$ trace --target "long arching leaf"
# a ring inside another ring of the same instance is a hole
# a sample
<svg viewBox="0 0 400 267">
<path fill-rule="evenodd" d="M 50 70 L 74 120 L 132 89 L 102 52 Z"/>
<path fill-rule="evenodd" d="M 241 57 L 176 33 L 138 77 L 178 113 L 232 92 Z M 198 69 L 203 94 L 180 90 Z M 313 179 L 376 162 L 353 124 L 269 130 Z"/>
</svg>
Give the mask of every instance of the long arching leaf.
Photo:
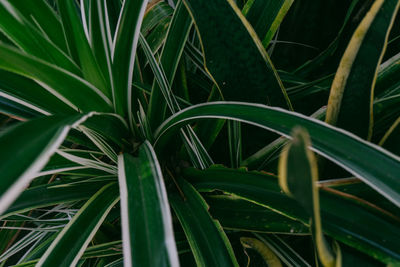
<svg viewBox="0 0 400 267">
<path fill-rule="evenodd" d="M 56 266 L 75 266 L 98 229 L 110 211 L 119 200 L 118 187 L 114 182 L 105 186 L 92 196 L 58 235 L 40 259 L 36 266 L 47 266 L 51 267 Z"/>
<path fill-rule="evenodd" d="M 38 29 L 34 27 L 30 21 L 26 18 L 14 7 L 7 1 L 0 1 L 0 28 L 13 43 L 24 51 L 33 55 L 41 59 L 57 65 L 77 75 L 80 75 L 80 71 L 77 65 L 73 62 L 69 56 L 56 46 L 44 35 Z M 62 35 L 62 32 L 58 33 Z"/>
<path fill-rule="evenodd" d="M 54 65 L 50 64 L 30 55 L 28 55 L 9 46 L 0 43 L 0 68 L 12 72 L 31 78 L 39 82 L 42 87 L 43 87 L 62 101 L 76 110 L 80 109 L 80 110 L 89 112 L 92 111 L 111 111 L 111 101 L 98 89 L 86 81 L 71 73 Z"/>
<path fill-rule="evenodd" d="M 354 133 L 359 136 L 366 139 L 370 139 L 372 135 L 373 115 L 372 107 L 374 98 L 374 90 L 376 79 L 381 61 L 386 48 L 388 37 L 400 4 L 399 0 L 376 0 L 373 5 L 356 30 L 343 56 L 333 82 L 332 85 L 327 108 L 326 122 L 330 123 Z"/>
<path fill-rule="evenodd" d="M 369 254 L 379 260 L 386 263 L 397 262 L 400 260 L 400 249 L 398 245 L 400 234 L 398 221 L 394 221 L 386 217 L 381 213 L 377 216 L 376 212 L 362 206 L 352 201 L 336 195 L 320 190 L 321 216 L 324 223 L 323 228 L 325 233 L 342 242 Z M 201 192 L 211 192 L 215 190 L 221 191 L 252 202 L 270 209 L 278 213 L 309 226 L 309 216 L 303 208 L 298 202 L 284 194 L 279 186 L 277 178 L 262 172 L 248 172 L 244 170 L 235 170 L 219 167 L 213 167 L 203 171 L 192 168 L 185 169 L 183 175 L 195 188 Z M 371 229 L 379 229 L 379 231 L 371 231 Z"/>
<path fill-rule="evenodd" d="M 355 176 L 361 179 L 396 205 L 400 207 L 400 182 L 398 178 L 400 163 L 400 159 L 396 156 L 371 143 L 365 141 L 352 134 L 319 121 L 294 112 L 287 111 L 279 108 L 275 108 L 257 104 L 230 102 L 214 102 L 212 103 L 200 104 L 188 108 L 177 113 L 164 122 L 157 130 L 154 137 L 157 139 L 167 131 L 172 129 L 176 129 L 197 119 L 214 118 L 221 118 L 242 121 L 272 131 L 290 138 L 290 133 L 294 126 L 300 125 L 308 131 L 311 137 L 312 149 L 319 154 L 325 157 L 344 168 Z"/>
</svg>

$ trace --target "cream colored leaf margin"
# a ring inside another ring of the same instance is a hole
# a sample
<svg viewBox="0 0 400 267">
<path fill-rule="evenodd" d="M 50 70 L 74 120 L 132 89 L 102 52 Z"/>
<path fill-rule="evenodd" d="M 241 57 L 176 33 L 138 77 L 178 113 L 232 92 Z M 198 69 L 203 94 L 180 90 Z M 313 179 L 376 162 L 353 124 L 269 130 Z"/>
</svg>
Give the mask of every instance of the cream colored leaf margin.
<svg viewBox="0 0 400 267">
<path fill-rule="evenodd" d="M 82 123 L 95 114 L 96 113 L 92 112 L 82 116 L 73 123 L 65 126 L 60 130 L 58 134 L 54 136 L 53 140 L 49 141 L 47 147 L 40 153 L 36 159 L 14 183 L 10 187 L 0 198 L 0 214 L 2 214 L 15 200 L 19 195 L 29 184 L 33 178 L 37 177 L 38 172 L 46 165 L 50 158 L 56 151 L 61 144 L 67 136 L 70 129 L 76 127 Z"/>
<path fill-rule="evenodd" d="M 385 1 L 386 0 L 376 0 L 359 25 L 353 35 L 349 43 L 341 60 L 337 71 L 330 90 L 330 94 L 328 102 L 326 117 L 325 121 L 332 125 L 336 125 L 340 109 L 342 99 L 349 75 L 356 57 L 366 35 L 370 27 Z M 373 81 L 371 86 L 370 117 L 370 121 L 367 140 L 368 139 L 369 141 L 372 135 L 373 117 L 373 107 L 372 109 L 374 94 L 373 89 L 375 86 L 378 70 L 385 51 L 390 30 L 394 22 L 395 16 L 399 7 L 400 2 L 399 0 L 393 13 L 389 27 L 386 33 L 384 47 L 381 52 L 380 58 L 376 65 L 376 68 Z"/>
<path fill-rule="evenodd" d="M 318 173 L 317 162 L 314 153 L 307 147 L 311 147 L 311 142 L 307 131 L 301 128 L 295 128 L 292 134 L 293 140 L 286 146 L 282 152 L 279 162 L 278 173 L 279 171 L 279 183 L 284 192 L 291 197 L 296 198 L 290 190 L 287 178 L 288 156 L 292 147 L 302 145 L 307 158 L 309 165 L 311 176 L 310 178 L 312 182 L 312 190 L 313 210 L 311 226 L 313 229 L 313 235 L 316 245 L 320 261 L 326 267 L 335 267 L 341 266 L 340 248 L 335 244 L 336 256 L 332 254 L 332 251 L 324 237 L 322 227 L 320 212 L 320 207 L 319 194 L 317 185 L 318 177 Z"/>
</svg>

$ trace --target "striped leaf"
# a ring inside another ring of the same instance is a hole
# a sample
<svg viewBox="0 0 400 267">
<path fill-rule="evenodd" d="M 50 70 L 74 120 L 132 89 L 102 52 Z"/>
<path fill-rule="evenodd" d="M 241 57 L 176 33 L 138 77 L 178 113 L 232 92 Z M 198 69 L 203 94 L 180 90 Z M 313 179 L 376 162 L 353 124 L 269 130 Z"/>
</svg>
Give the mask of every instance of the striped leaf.
<svg viewBox="0 0 400 267">
<path fill-rule="evenodd" d="M 323 235 L 320 208 L 319 192 L 316 184 L 318 180 L 318 172 L 316 159 L 313 153 L 307 148 L 311 146 L 309 137 L 307 132 L 301 128 L 298 127 L 293 129 L 292 135 L 293 139 L 285 148 L 280 156 L 279 167 L 279 182 L 282 189 L 290 196 L 296 199 L 304 208 L 308 213 L 311 218 L 311 227 L 319 258 L 324 266 L 329 267 L 337 266 L 336 261 L 341 259 L 336 259 L 335 255 Z"/>
<path fill-rule="evenodd" d="M 58 116 L 44 117 L 19 124 L 1 133 L 0 138 L 0 163 L 0 173 L 2 173 L 2 178 L 0 184 L 0 214 L 4 212 L 45 165 L 52 155 L 65 139 L 70 129 L 83 122 L 93 114 L 84 115 L 81 114 L 72 116 Z"/>
<path fill-rule="evenodd" d="M 208 212 L 208 207 L 206 203 L 199 193 L 188 183 L 181 179 L 178 184 L 182 194 L 175 193 L 170 195 L 171 204 L 182 226 L 194 256 L 197 266 L 238 266 L 230 243 L 218 221 L 212 219 L 212 218 Z"/>
<path fill-rule="evenodd" d="M 118 187 L 114 182 L 105 186 L 92 196 L 57 236 L 35 266 L 76 266 L 80 258 L 89 244 L 96 232 L 103 222 L 110 211 L 119 200 Z"/>
<path fill-rule="evenodd" d="M 400 207 L 400 182 L 398 178 L 398 172 L 400 164 L 400 159 L 396 156 L 371 143 L 365 141 L 352 134 L 331 126 L 319 121 L 294 112 L 286 111 L 282 109 L 256 104 L 232 102 L 215 102 L 203 104 L 195 105 L 179 112 L 172 116 L 167 120 L 156 130 L 155 136 L 157 140 L 167 131 L 173 129 L 177 130 L 181 126 L 197 119 L 216 118 L 230 119 L 245 122 L 277 133 L 290 138 L 291 129 L 299 124 L 308 131 L 310 135 L 312 144 L 312 149 L 319 154 L 327 158 L 361 179 L 370 186 L 396 205 Z"/>
<path fill-rule="evenodd" d="M 137 158 L 133 157 L 128 154 L 123 154 L 118 157 L 118 175 L 121 199 L 121 210 L 122 232 L 124 259 L 124 266 L 179 266 L 178 256 L 174 239 L 172 225 L 172 221 L 166 191 L 160 166 L 154 151 L 148 141 L 145 141 L 139 149 L 139 154 Z"/>
<path fill-rule="evenodd" d="M 131 101 L 131 84 L 133 75 L 133 71 L 137 45 L 140 32 L 141 25 L 147 3 L 147 0 L 125 0 L 123 3 L 113 41 L 112 50 L 113 79 L 114 87 L 114 103 L 117 114 L 124 116 L 132 111 L 130 109 L 128 113 L 128 101 Z"/>
<path fill-rule="evenodd" d="M 50 64 L 39 59 L 31 55 L 26 54 L 0 42 L 0 68 L 35 80 L 43 87 L 66 104 L 76 110 L 87 111 L 111 111 L 111 101 L 98 89 L 79 77 L 55 65 Z"/>
<path fill-rule="evenodd" d="M 372 108 L 374 97 L 374 91 L 378 70 L 386 48 L 388 37 L 400 4 L 399 0 L 376 0 L 373 5 L 356 30 L 342 58 L 334 79 L 331 89 L 327 109 L 326 122 L 347 130 L 365 139 L 370 139 L 372 135 L 373 117 L 373 112 Z"/>
</svg>

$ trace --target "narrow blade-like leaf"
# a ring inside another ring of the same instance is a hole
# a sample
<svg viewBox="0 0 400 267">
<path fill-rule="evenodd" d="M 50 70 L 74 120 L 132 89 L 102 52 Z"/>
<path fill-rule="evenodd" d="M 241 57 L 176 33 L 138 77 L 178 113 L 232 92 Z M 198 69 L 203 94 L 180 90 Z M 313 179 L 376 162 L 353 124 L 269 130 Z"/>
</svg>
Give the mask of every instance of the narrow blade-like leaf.
<svg viewBox="0 0 400 267">
<path fill-rule="evenodd" d="M 118 167 L 119 171 L 118 175 L 120 188 L 121 202 L 122 228 L 124 259 L 124 266 L 179 266 L 178 256 L 174 239 L 172 225 L 172 220 L 165 187 L 160 167 L 154 151 L 149 142 L 145 141 L 140 148 L 138 158 L 133 157 L 128 154 L 123 154 L 118 157 Z"/>
<path fill-rule="evenodd" d="M 344 168 L 348 171 L 362 180 L 399 207 L 400 205 L 400 182 L 398 178 L 400 162 L 399 158 L 389 152 L 384 150 L 379 147 L 361 139 L 352 134 L 319 121 L 294 112 L 286 111 L 279 108 L 275 108 L 257 104 L 230 102 L 215 102 L 213 103 L 201 104 L 190 107 L 177 113 L 164 122 L 157 130 L 154 137 L 157 139 L 165 132 L 170 129 L 175 128 L 175 130 L 183 125 L 195 120 L 205 118 L 220 118 L 236 120 L 244 122 L 290 137 L 290 132 L 293 127 L 300 125 L 308 131 L 310 135 L 312 144 L 312 149 L 319 154 L 325 157 Z"/>
<path fill-rule="evenodd" d="M 98 229 L 110 211 L 119 200 L 118 187 L 114 182 L 103 187 L 89 199 L 62 231 L 58 234 L 56 238 L 40 259 L 36 266 L 47 266 L 51 267 L 58 266 L 75 266 Z"/>
<path fill-rule="evenodd" d="M 343 56 L 337 71 L 332 85 L 327 108 L 326 122 L 330 123 L 354 133 L 359 136 L 366 139 L 370 139 L 372 135 L 373 115 L 372 107 L 374 98 L 374 89 L 378 70 L 386 48 L 388 36 L 400 5 L 399 0 L 377 0 L 373 5 L 356 30 Z"/>
<path fill-rule="evenodd" d="M 111 101 L 98 89 L 84 80 L 69 72 L 54 65 L 50 64 L 30 55 L 21 52 L 7 45 L 0 44 L 0 68 L 12 72 L 31 78 L 37 81 L 47 90 L 68 105 L 77 110 L 79 109 L 83 111 L 111 111 Z"/>
<path fill-rule="evenodd" d="M 7 208 L 18 196 L 29 183 L 32 178 L 35 177 L 36 173 L 41 170 L 56 150 L 64 140 L 71 128 L 87 119 L 92 114 L 86 115 L 82 114 L 66 117 L 56 116 L 40 118 L 24 123 L 22 123 L 1 133 L 0 138 L 0 163 L 0 171 L 2 178 L 0 184 L 0 214 L 4 212 Z"/>
<path fill-rule="evenodd" d="M 221 226 L 218 221 L 212 219 L 208 211 L 207 205 L 200 195 L 190 184 L 183 180 L 181 180 L 179 186 L 183 196 L 177 193 L 171 194 L 170 198 L 171 204 L 184 230 L 195 259 L 198 266 L 238 266 L 231 246 Z"/>
<path fill-rule="evenodd" d="M 113 42 L 112 52 L 113 72 L 114 94 L 114 102 L 117 113 L 123 116 L 131 112 L 128 108 L 128 101 L 130 101 L 132 88 L 131 84 L 133 75 L 133 71 L 137 45 L 141 25 L 147 3 L 147 0 L 124 0 Z"/>
</svg>

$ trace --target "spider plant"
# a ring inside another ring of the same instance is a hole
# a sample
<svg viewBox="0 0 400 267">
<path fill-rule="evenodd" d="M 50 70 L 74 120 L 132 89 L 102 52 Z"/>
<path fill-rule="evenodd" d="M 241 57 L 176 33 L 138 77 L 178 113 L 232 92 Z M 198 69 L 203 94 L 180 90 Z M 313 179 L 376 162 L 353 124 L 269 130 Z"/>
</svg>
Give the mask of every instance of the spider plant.
<svg viewBox="0 0 400 267">
<path fill-rule="evenodd" d="M 400 62 L 396 16 L 400 0 L 345 1 L 340 5 L 333 1 L 307 3 L 290 0 L 205 1 L 199 0 L 164 1 L 48 0 L 16 1 L 0 0 L 0 221 L 0 266 L 345 266 L 357 264 L 363 267 L 400 264 L 400 129 Z M 316 28 L 321 22 L 324 30 L 333 34 L 324 34 Z"/>
</svg>

